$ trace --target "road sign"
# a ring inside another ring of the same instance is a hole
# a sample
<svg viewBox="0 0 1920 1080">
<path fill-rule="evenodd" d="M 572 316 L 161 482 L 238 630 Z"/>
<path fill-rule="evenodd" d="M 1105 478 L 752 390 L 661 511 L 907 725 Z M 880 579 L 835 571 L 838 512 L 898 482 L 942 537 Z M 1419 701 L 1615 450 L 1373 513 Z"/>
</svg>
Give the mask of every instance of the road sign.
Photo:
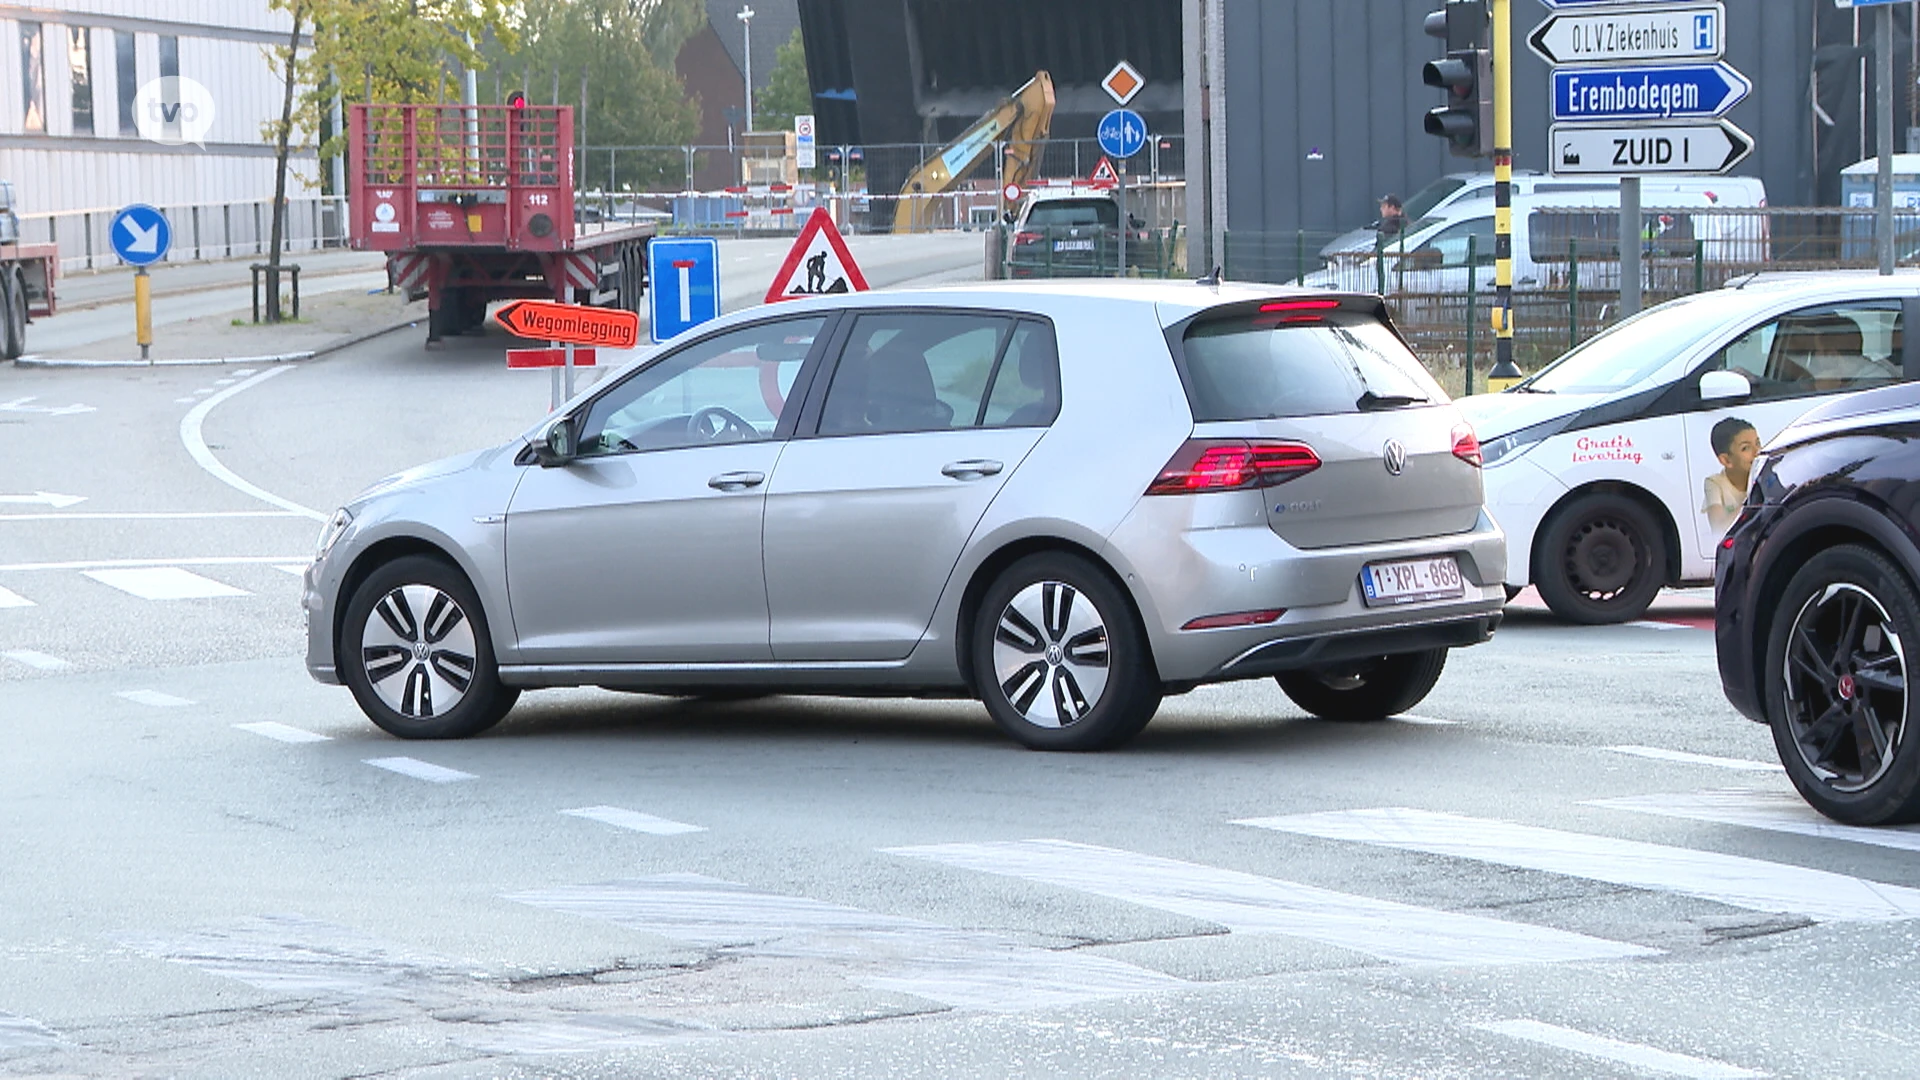
<svg viewBox="0 0 1920 1080">
<path fill-rule="evenodd" d="M 1016 203 L 1020 201 L 1023 195 L 1022 188 L 1016 183 L 1008 183 L 1003 189 L 1002 193 L 1004 200 L 1008 203 Z"/>
<path fill-rule="evenodd" d="M 1906 0 L 1835 0 L 1836 7 L 1843 9 L 1878 6 L 1888 6 L 1895 3 L 1909 2 Z"/>
<path fill-rule="evenodd" d="M 1101 86 L 1117 104 L 1123 107 L 1129 104 L 1145 86 L 1144 78 L 1140 74 L 1130 63 L 1122 59 L 1101 82 Z"/>
<path fill-rule="evenodd" d="M 1711 64 L 1616 68 L 1556 68 L 1552 73 L 1554 97 L 1552 117 L 1554 122 L 1612 122 L 1642 120 L 1708 119 L 1721 116 L 1751 93 L 1752 83 L 1726 63 Z"/>
<path fill-rule="evenodd" d="M 533 300 L 515 300 L 500 308 L 494 318 L 510 332 L 525 338 L 568 344 L 605 346 L 614 349 L 631 349 L 637 345 L 639 322 L 637 313 L 620 309 L 593 307 Z"/>
<path fill-rule="evenodd" d="M 1673 0 L 1540 0 L 1546 7 L 1557 9 L 1571 9 L 1594 10 L 1604 7 L 1621 6 L 1637 6 L 1658 3 L 1671 3 Z"/>
<path fill-rule="evenodd" d="M 144 204 L 133 204 L 125 207 L 116 214 L 109 227 L 111 244 L 116 254 L 129 265 L 141 267 L 157 262 L 164 257 L 171 244 L 171 227 L 165 215 L 154 207 Z"/>
<path fill-rule="evenodd" d="M 554 368 L 565 367 L 567 348 L 520 348 L 506 350 L 507 365 L 508 369 Z M 573 351 L 572 364 L 577 367 L 597 366 L 597 350 L 589 347 L 575 347 Z"/>
<path fill-rule="evenodd" d="M 1090 186 L 1099 187 L 1112 187 L 1118 184 L 1118 175 L 1111 161 L 1107 157 L 1102 156 L 1088 178 Z"/>
<path fill-rule="evenodd" d="M 711 238 L 656 238 L 648 244 L 650 311 L 650 333 L 655 344 L 666 341 L 721 315 L 717 241 Z"/>
<path fill-rule="evenodd" d="M 1551 130 L 1551 167 L 1556 175 L 1724 174 L 1752 153 L 1753 139 L 1729 121 L 1674 125 L 1554 125 Z"/>
<path fill-rule="evenodd" d="M 1111 156 L 1123 159 L 1134 155 L 1144 148 L 1148 137 L 1147 125 L 1139 113 L 1124 108 L 1111 111 L 1102 118 L 1097 130 L 1098 142 L 1102 151 Z"/>
<path fill-rule="evenodd" d="M 816 167 L 816 146 L 815 117 L 809 113 L 795 116 L 794 123 L 796 138 L 796 167 L 802 169 L 811 169 Z"/>
<path fill-rule="evenodd" d="M 1725 5 L 1716 3 L 1710 5 L 1641 10 L 1635 8 L 1552 15 L 1536 27 L 1527 40 L 1533 51 L 1551 64 L 1586 64 L 1668 60 L 1713 61 L 1725 55 Z"/>
<path fill-rule="evenodd" d="M 804 225 L 786 259 L 774 278 L 765 299 L 769 303 L 812 296 L 866 291 L 870 288 L 825 208 L 815 208 Z"/>
</svg>

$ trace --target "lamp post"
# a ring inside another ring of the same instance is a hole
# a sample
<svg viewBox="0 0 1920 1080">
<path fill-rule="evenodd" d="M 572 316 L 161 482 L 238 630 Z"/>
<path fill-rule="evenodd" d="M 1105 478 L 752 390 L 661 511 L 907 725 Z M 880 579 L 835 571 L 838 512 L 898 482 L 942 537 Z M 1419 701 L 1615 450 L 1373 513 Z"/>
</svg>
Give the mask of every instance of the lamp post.
<svg viewBox="0 0 1920 1080">
<path fill-rule="evenodd" d="M 752 131 L 752 89 L 751 20 L 755 13 L 750 6 L 743 6 L 736 16 L 743 24 L 743 57 L 745 101 L 745 117 L 743 131 Z"/>
</svg>

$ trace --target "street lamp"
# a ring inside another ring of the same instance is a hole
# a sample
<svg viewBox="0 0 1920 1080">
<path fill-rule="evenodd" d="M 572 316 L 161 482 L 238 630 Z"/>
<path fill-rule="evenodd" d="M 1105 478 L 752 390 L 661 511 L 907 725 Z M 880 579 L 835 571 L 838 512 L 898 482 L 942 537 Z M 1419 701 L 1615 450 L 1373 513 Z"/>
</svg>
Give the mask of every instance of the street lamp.
<svg viewBox="0 0 1920 1080">
<path fill-rule="evenodd" d="M 755 13 L 750 6 L 744 6 L 736 16 L 743 24 L 743 46 L 745 97 L 745 114 L 744 131 L 752 131 L 752 91 L 751 20 Z"/>
</svg>

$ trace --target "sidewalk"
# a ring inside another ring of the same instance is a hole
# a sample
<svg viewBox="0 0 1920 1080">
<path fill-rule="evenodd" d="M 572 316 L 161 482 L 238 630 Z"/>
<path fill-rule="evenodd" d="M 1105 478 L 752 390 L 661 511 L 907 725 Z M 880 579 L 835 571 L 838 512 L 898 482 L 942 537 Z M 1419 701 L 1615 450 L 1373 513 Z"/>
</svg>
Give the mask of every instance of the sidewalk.
<svg viewBox="0 0 1920 1080">
<path fill-rule="evenodd" d="M 155 298 L 221 287 L 250 286 L 250 264 L 266 261 L 263 255 L 247 255 L 228 260 L 200 262 L 163 262 L 149 268 Z M 64 313 L 106 304 L 131 301 L 133 290 L 133 268 L 118 264 L 91 271 L 70 271 L 62 274 L 56 285 L 59 310 Z M 341 250 L 284 254 L 282 263 L 301 265 L 303 290 L 309 280 L 334 274 L 384 271 L 385 253 Z"/>
<path fill-rule="evenodd" d="M 240 361 L 267 362 L 274 359 L 293 359 L 337 348 L 381 331 L 425 320 L 425 302 L 405 303 L 403 295 L 346 288 L 307 296 L 303 288 L 301 320 L 273 325 L 251 323 L 250 311 L 209 314 L 155 326 L 150 356 L 154 361 Z M 21 366 L 58 365 L 65 361 L 138 361 L 141 353 L 132 330 L 131 311 L 117 309 L 72 315 L 102 324 L 112 315 L 112 322 L 127 329 L 107 336 L 97 332 L 83 335 L 91 340 L 53 349 L 32 349 L 33 333 L 29 330 L 29 354 L 19 362 Z"/>
</svg>

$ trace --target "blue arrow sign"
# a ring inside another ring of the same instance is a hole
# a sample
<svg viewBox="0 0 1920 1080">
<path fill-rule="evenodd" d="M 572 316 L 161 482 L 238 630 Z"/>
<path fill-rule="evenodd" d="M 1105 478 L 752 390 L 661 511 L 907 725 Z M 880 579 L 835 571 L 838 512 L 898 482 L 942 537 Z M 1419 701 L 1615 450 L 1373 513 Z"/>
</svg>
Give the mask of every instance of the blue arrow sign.
<svg viewBox="0 0 1920 1080">
<path fill-rule="evenodd" d="M 648 243 L 650 314 L 650 333 L 654 343 L 662 343 L 721 315 L 717 241 L 711 238 L 656 238 Z"/>
<path fill-rule="evenodd" d="M 1148 135 L 1147 125 L 1142 116 L 1133 110 L 1123 108 L 1111 111 L 1102 118 L 1097 130 L 1097 136 L 1100 147 L 1108 155 L 1119 158 L 1132 157 L 1145 147 Z"/>
<path fill-rule="evenodd" d="M 1751 93 L 1752 83 L 1727 63 L 1642 67 L 1559 68 L 1553 71 L 1554 98 L 1553 117 L 1554 122 L 1701 119 L 1718 118 Z"/>
<path fill-rule="evenodd" d="M 1909 2 L 1906 0 L 1836 0 L 1836 6 L 1843 9 L 1876 6 L 1888 6 L 1895 3 Z"/>
<path fill-rule="evenodd" d="M 156 208 L 143 204 L 132 204 L 121 209 L 114 217 L 109 227 L 110 241 L 114 251 L 126 264 L 141 267 L 160 261 L 170 247 L 171 229 L 167 218 Z"/>
</svg>

